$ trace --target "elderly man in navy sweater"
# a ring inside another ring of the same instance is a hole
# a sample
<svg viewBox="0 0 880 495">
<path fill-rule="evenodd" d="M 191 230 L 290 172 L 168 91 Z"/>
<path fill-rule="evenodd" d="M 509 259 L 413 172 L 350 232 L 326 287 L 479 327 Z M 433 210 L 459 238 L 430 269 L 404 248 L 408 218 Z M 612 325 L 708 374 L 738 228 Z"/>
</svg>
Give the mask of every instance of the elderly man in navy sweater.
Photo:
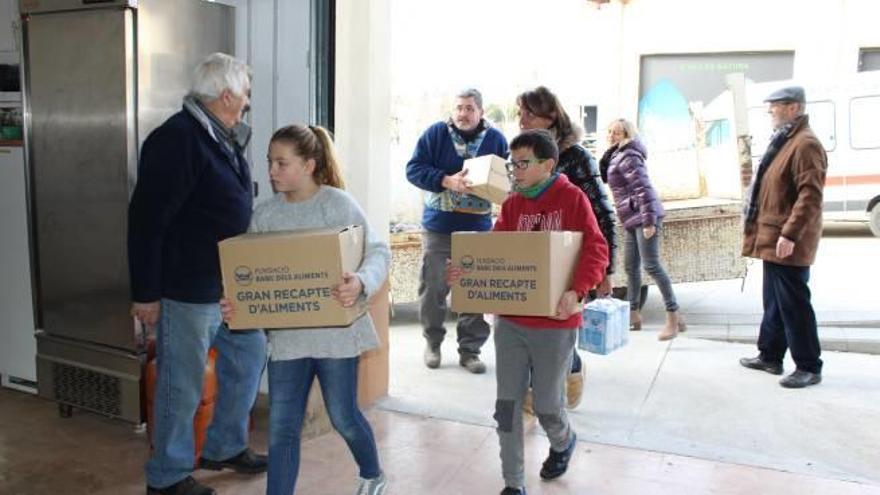
<svg viewBox="0 0 880 495">
<path fill-rule="evenodd" d="M 446 263 L 451 254 L 451 233 L 458 231 L 488 231 L 491 227 L 491 203 L 468 194 L 470 182 L 462 169 L 464 159 L 490 154 L 507 157 L 508 145 L 504 136 L 483 118 L 482 94 L 475 89 L 467 89 L 457 95 L 452 115 L 448 120 L 435 123 L 423 133 L 407 166 L 407 177 L 411 183 L 427 192 L 423 213 L 423 257 L 419 290 L 421 323 L 427 344 L 424 353 L 424 362 L 428 368 L 439 368 L 441 360 L 440 347 L 445 335 L 444 319 L 449 288 L 445 280 Z M 480 349 L 490 335 L 490 328 L 481 314 L 460 314 L 457 324 L 459 363 L 472 373 L 484 373 L 486 368 L 479 358 Z"/>
<path fill-rule="evenodd" d="M 216 371 L 218 386 L 214 417 L 208 428 L 199 467 L 216 470 L 226 468 L 245 473 L 260 473 L 266 470 L 266 456 L 254 454 L 247 446 L 249 414 L 255 400 L 266 357 L 266 338 L 261 331 L 230 332 L 222 323 L 219 306 L 222 290 L 217 242 L 247 231 L 252 213 L 253 189 L 249 166 L 242 154 L 250 131 L 241 119 L 249 104 L 250 70 L 245 63 L 220 53 L 210 55 L 196 69 L 192 92 L 184 99 L 183 109 L 154 130 L 143 143 L 136 187 L 130 203 L 128 248 L 133 302 L 132 314 L 147 325 L 156 325 L 158 373 L 154 398 L 153 452 L 145 468 L 148 494 L 213 495 L 215 491 L 190 477 L 195 465 L 193 419 L 200 400 L 208 349 L 213 346 L 218 352 Z"/>
</svg>

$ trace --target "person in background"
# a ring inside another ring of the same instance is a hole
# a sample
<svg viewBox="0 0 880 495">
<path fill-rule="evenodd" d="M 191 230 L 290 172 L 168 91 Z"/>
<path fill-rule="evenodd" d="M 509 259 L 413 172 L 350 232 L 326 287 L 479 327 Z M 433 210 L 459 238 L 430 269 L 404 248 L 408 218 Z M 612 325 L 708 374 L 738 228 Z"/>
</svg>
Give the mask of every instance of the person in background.
<svg viewBox="0 0 880 495">
<path fill-rule="evenodd" d="M 213 345 L 218 352 L 215 368 L 218 388 L 213 418 L 208 428 L 199 467 L 206 469 L 231 469 L 240 473 L 257 474 L 267 470 L 266 456 L 253 453 L 247 446 L 249 421 L 266 358 L 266 336 L 260 331 L 232 332 L 222 323 L 219 302 L 222 294 L 218 242 L 245 232 L 252 216 L 253 186 L 249 166 L 243 154 L 250 132 L 241 119 L 250 102 L 250 69 L 243 62 L 217 52 L 207 57 L 196 69 L 193 88 L 183 102 L 183 108 L 148 135 L 142 147 L 137 182 L 129 207 L 128 251 L 133 303 L 132 314 L 146 325 L 156 325 L 157 376 L 153 414 L 153 450 L 145 468 L 148 495 L 212 495 L 215 491 L 190 477 L 195 463 L 193 420 L 200 400 L 208 351 Z"/>
<path fill-rule="evenodd" d="M 609 249 L 609 263 L 605 272 L 605 276 L 596 288 L 597 297 L 609 296 L 612 290 L 610 276 L 614 271 L 616 255 L 615 226 L 614 211 L 600 174 L 598 163 L 586 148 L 579 144 L 581 131 L 571 120 L 554 93 L 545 87 L 540 86 L 518 95 L 516 102 L 518 107 L 519 125 L 522 130 L 539 129 L 546 129 L 554 136 L 559 149 L 559 158 L 555 171 L 563 174 L 576 186 L 586 194 Z M 567 407 L 575 409 L 582 399 L 586 369 L 575 347 L 571 371 L 567 378 L 566 387 Z M 526 400 L 526 412 L 530 412 L 530 400 Z"/>
<path fill-rule="evenodd" d="M 366 312 L 346 328 L 303 328 L 268 331 L 271 352 L 268 368 L 270 415 L 267 495 L 289 495 L 294 493 L 299 468 L 301 432 L 310 390 L 314 380 L 318 381 L 332 425 L 347 444 L 360 470 L 356 493 L 360 495 L 380 495 L 387 489 L 387 479 L 380 467 L 373 431 L 357 405 L 359 355 L 378 346 L 379 342 L 370 314 Z M 250 231 L 258 233 L 360 225 L 365 230 L 365 246 L 363 260 L 355 272 L 345 273 L 330 293 L 342 307 L 350 307 L 371 297 L 381 288 L 388 275 L 391 255 L 389 247 L 370 226 L 364 212 L 351 195 L 345 192 L 341 171 L 329 132 L 318 126 L 293 125 L 277 130 L 271 138 L 268 152 L 269 176 L 276 195 L 256 207 Z M 229 320 L 236 314 L 234 302 L 224 298 L 221 303 L 224 319 Z"/>
<path fill-rule="evenodd" d="M 823 191 L 828 164 L 823 146 L 809 126 L 809 120 L 805 112 L 805 92 L 801 86 L 781 88 L 767 97 L 768 111 L 775 131 L 746 195 L 747 200 L 742 255 L 763 260 L 763 313 L 758 342 L 759 355 L 754 358 L 741 358 L 741 366 L 778 375 L 783 373 L 783 359 L 789 346 L 797 370 L 780 380 L 780 385 L 787 388 L 802 388 L 820 383 L 823 364 L 815 314 L 808 285 L 810 266 L 814 263 L 822 230 Z"/>
<path fill-rule="evenodd" d="M 613 194 L 617 215 L 625 230 L 624 249 L 624 264 L 627 275 L 627 292 L 631 310 L 630 315 L 631 326 L 635 330 L 641 329 L 640 303 L 641 275 L 642 267 L 654 280 L 662 295 L 666 311 L 666 321 L 657 338 L 662 341 L 673 339 L 686 328 L 679 312 L 679 308 L 671 282 L 660 260 L 660 234 L 665 213 L 659 197 L 651 184 L 646 167 L 647 151 L 632 123 L 624 119 L 616 119 L 608 128 L 608 148 L 600 161 L 600 169 Z"/>
<path fill-rule="evenodd" d="M 423 212 L 423 255 L 419 288 L 420 318 L 426 343 L 423 362 L 430 369 L 438 368 L 441 363 L 441 345 L 445 335 L 446 298 L 450 290 L 444 280 L 447 261 L 451 255 L 451 233 L 458 231 L 488 231 L 492 226 L 490 202 L 469 194 L 470 183 L 463 168 L 464 159 L 490 154 L 506 158 L 508 154 L 508 146 L 505 137 L 483 118 L 483 101 L 481 93 L 475 89 L 467 89 L 457 95 L 451 118 L 435 123 L 423 133 L 406 168 L 407 178 L 414 185 L 427 192 Z M 480 350 L 490 334 L 490 327 L 481 314 L 460 314 L 457 324 L 459 364 L 472 373 L 485 373 L 486 367 L 480 359 Z"/>
<path fill-rule="evenodd" d="M 549 317 L 532 317 L 500 315 L 495 319 L 496 374 L 497 392 L 495 415 L 501 450 L 502 472 L 505 484 L 502 495 L 525 495 L 525 488 L 522 404 L 531 379 L 535 413 L 550 442 L 550 449 L 540 471 L 541 479 L 549 481 L 564 475 L 575 449 L 577 437 L 568 420 L 562 389 L 570 370 L 573 353 L 582 319 L 580 303 L 604 277 L 608 261 L 608 247 L 585 195 L 562 174 L 555 171 L 559 153 L 553 136 L 547 130 L 526 130 L 511 142 L 511 160 L 507 167 L 514 178 L 514 191 L 503 204 L 493 231 L 574 231 L 583 233 L 581 252 L 573 274 L 571 286 L 560 298 L 555 316 Z M 450 265 L 447 271 L 447 281 L 451 286 L 460 279 L 465 270 L 459 265 Z"/>
</svg>

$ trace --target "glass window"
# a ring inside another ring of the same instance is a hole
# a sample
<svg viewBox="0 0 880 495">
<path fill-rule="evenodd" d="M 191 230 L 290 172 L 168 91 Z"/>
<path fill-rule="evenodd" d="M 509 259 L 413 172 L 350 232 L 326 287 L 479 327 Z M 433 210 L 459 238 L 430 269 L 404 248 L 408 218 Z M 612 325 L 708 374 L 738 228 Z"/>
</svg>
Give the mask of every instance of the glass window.
<svg viewBox="0 0 880 495">
<path fill-rule="evenodd" d="M 311 118 L 314 123 L 320 125 L 333 132 L 335 124 L 334 106 L 335 102 L 334 82 L 335 78 L 335 4 L 336 0 L 312 0 L 312 37 L 310 54 L 312 58 L 310 64 L 314 69 L 311 75 L 311 87 L 313 100 L 311 108 Z"/>
<path fill-rule="evenodd" d="M 730 126 L 730 121 L 727 119 L 719 119 L 706 122 L 705 124 L 704 139 L 705 146 L 708 148 L 717 147 L 730 143 L 731 139 L 730 135 L 731 131 Z"/>
<path fill-rule="evenodd" d="M 880 70 L 880 48 L 862 48 L 859 53 L 858 70 L 859 72 L 868 71 L 875 71 Z"/>
<path fill-rule="evenodd" d="M 880 148 L 880 134 L 877 129 L 880 124 L 880 95 L 854 98 L 850 101 L 850 143 L 852 147 L 857 149 L 874 148 Z"/>
</svg>

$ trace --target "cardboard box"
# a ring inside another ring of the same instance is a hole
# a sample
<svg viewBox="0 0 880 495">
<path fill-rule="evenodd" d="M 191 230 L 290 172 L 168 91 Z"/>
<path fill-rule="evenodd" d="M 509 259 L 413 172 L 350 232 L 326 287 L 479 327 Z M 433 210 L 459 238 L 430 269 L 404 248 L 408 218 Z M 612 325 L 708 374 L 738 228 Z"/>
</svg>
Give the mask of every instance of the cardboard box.
<svg viewBox="0 0 880 495">
<path fill-rule="evenodd" d="M 351 308 L 344 308 L 330 296 L 332 287 L 339 284 L 345 271 L 355 272 L 360 265 L 364 250 L 364 231 L 359 225 L 342 228 L 247 234 L 228 239 L 219 243 L 221 267 L 225 295 L 236 304 L 236 316 L 228 325 L 232 330 L 260 328 L 344 327 L 349 325 L 366 310 L 366 304 L 357 304 Z"/>
<path fill-rule="evenodd" d="M 580 255 L 582 236 L 580 232 L 547 231 L 543 232 L 457 232 L 452 234 L 452 262 L 465 268 L 465 275 L 452 287 L 452 310 L 458 312 L 529 316 L 550 316 L 555 314 L 558 303 L 563 293 L 570 288 L 573 272 Z"/>
<path fill-rule="evenodd" d="M 462 170 L 468 170 L 467 178 L 472 182 L 472 194 L 497 204 L 501 204 L 510 193 L 511 185 L 505 165 L 506 160 L 495 155 L 491 154 L 465 160 Z"/>
<path fill-rule="evenodd" d="M 585 306 L 583 314 L 583 321 L 579 334 L 578 347 L 591 353 L 605 355 L 627 344 L 628 340 L 630 306 L 629 302 L 611 298 L 600 298 L 590 302 Z"/>
</svg>

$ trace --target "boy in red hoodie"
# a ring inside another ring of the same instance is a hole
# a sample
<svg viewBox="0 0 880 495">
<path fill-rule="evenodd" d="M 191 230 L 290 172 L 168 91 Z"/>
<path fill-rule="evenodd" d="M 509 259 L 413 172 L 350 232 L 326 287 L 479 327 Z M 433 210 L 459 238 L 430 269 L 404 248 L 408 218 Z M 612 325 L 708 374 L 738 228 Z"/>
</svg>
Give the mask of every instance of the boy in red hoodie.
<svg viewBox="0 0 880 495">
<path fill-rule="evenodd" d="M 576 435 L 569 423 L 565 409 L 564 387 L 582 319 L 579 303 L 589 291 L 603 279 L 608 262 L 607 246 L 586 196 L 563 175 L 552 173 L 558 159 L 558 148 L 551 134 L 545 130 L 530 130 L 522 133 L 510 143 L 511 161 L 507 165 L 514 178 L 514 191 L 503 204 L 493 231 L 577 231 L 583 233 L 581 252 L 570 289 L 564 293 L 558 304 L 554 317 L 497 316 L 495 326 L 497 398 L 495 416 L 501 449 L 502 471 L 506 486 L 501 495 L 525 495 L 524 478 L 522 402 L 531 377 L 534 394 L 534 410 L 551 443 L 549 455 L 543 464 L 540 475 L 544 480 L 552 480 L 564 474 L 576 444 Z M 455 283 L 463 274 L 461 267 L 449 267 L 449 283 Z"/>
</svg>

